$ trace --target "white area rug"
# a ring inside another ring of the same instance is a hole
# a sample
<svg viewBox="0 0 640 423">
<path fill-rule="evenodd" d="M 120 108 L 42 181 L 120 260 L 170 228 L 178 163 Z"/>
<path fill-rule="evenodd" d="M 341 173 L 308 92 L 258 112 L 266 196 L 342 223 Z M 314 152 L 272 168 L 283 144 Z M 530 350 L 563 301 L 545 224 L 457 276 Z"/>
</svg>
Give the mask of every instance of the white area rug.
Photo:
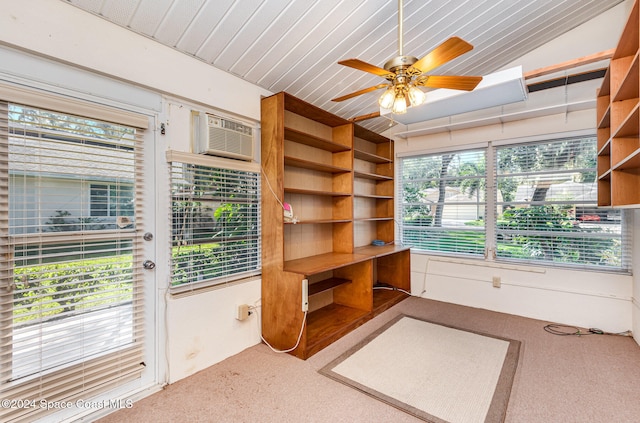
<svg viewBox="0 0 640 423">
<path fill-rule="evenodd" d="M 375 397 L 422 419 L 431 422 L 466 423 L 503 422 L 518 359 L 520 342 L 444 326 L 407 316 L 399 316 L 319 371 L 326 375 Z"/>
</svg>

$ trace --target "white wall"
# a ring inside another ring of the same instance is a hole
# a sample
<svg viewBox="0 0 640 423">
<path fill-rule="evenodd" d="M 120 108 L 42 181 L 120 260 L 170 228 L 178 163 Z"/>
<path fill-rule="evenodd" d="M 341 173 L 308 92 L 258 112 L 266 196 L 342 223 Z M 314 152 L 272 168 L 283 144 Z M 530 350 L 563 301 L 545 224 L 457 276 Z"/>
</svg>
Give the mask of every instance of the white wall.
<svg viewBox="0 0 640 423">
<path fill-rule="evenodd" d="M 242 322 L 235 319 L 237 306 L 241 304 L 252 305 L 261 298 L 261 279 L 256 277 L 248 281 L 223 286 L 190 294 L 172 295 L 166 294 L 167 305 L 166 314 L 166 328 L 168 371 L 168 382 L 172 383 L 207 367 L 260 342 L 260 335 L 256 314 Z M 166 121 L 166 136 L 162 137 L 163 152 L 168 149 L 186 152 L 191 152 L 191 110 L 211 112 L 197 104 L 165 96 L 164 101 Z M 160 248 L 158 255 L 158 263 L 168 263 L 171 258 L 169 248 Z M 169 195 L 159 197 L 157 205 L 159 212 L 170 209 Z M 158 228 L 158 238 L 165 240 L 171 239 L 170 228 L 166 225 Z M 168 168 L 163 166 L 158 169 L 157 174 L 160 181 L 169 181 Z M 166 276 L 158 275 L 163 280 L 169 280 L 168 268 Z"/>
<path fill-rule="evenodd" d="M 156 229 L 157 254 L 156 263 L 158 309 L 155 313 L 159 347 L 160 366 L 165 374 L 159 382 L 167 381 L 174 382 L 259 342 L 259 334 L 255 315 L 243 323 L 235 320 L 237 304 L 252 303 L 260 298 L 260 279 L 192 295 L 173 297 L 167 293 L 168 265 L 169 228 L 160 218 L 168 214 L 168 180 L 165 155 L 167 148 L 189 151 L 190 130 L 189 126 L 190 108 L 195 107 L 208 112 L 223 111 L 227 114 L 255 121 L 260 120 L 260 97 L 271 93 L 153 41 L 105 21 L 58 0 L 30 0 L 25 2 L 0 0 L 0 43 L 11 48 L 0 48 L 0 75 L 27 85 L 50 87 L 69 93 L 77 92 L 95 95 L 108 101 L 120 101 L 128 84 L 149 89 L 140 91 L 137 98 L 129 99 L 132 106 L 156 110 L 158 124 L 166 123 L 166 135 L 161 136 L 156 128 L 156 169 L 158 200 L 155 210 L 159 222 Z M 68 65 L 48 67 L 42 66 L 48 60 Z M 158 93 L 170 95 L 160 105 Z M 39 62 L 34 66 L 33 53 Z M 109 81 L 125 81 L 122 85 Z"/>
<path fill-rule="evenodd" d="M 457 260 L 414 253 L 412 257 L 412 293 L 433 299 L 566 324 L 588 327 L 597 327 L 606 331 L 617 332 L 632 329 L 640 330 L 640 283 L 631 276 L 608 273 L 564 270 L 534 266 L 506 266 L 482 260 Z M 455 148 L 492 141 L 522 141 L 548 136 L 595 133 L 595 102 L 587 103 L 595 98 L 596 89 L 600 84 L 600 80 L 532 93 L 526 102 L 438 120 L 402 128 L 397 132 L 418 129 L 424 134 L 395 142 L 398 155 Z M 579 27 L 508 66 L 524 65 L 524 72 L 614 48 L 627 15 L 628 5 L 627 1 L 595 20 Z M 541 109 L 556 104 L 568 104 L 586 101 L 581 107 L 565 106 L 545 113 L 537 111 L 514 121 L 500 116 L 529 109 Z M 491 117 L 484 126 L 465 126 L 463 130 L 460 123 Z M 636 241 L 634 263 L 640 266 L 640 245 Z M 494 288 L 491 283 L 494 275 L 502 280 L 502 288 Z M 433 134 L 428 132 L 430 126 L 449 128 Z"/>
<path fill-rule="evenodd" d="M 251 281 L 185 296 L 168 298 L 167 336 L 168 340 L 167 351 L 169 363 L 169 384 L 207 367 L 260 342 L 259 321 L 255 313 L 242 322 L 235 319 L 237 306 L 241 304 L 253 305 L 260 297 L 260 278 Z"/>
<path fill-rule="evenodd" d="M 412 254 L 412 292 L 436 300 L 491 310 L 548 321 L 585 327 L 595 327 L 612 332 L 621 332 L 631 329 L 631 282 L 629 276 L 594 272 L 582 272 L 533 266 L 509 265 L 502 263 L 486 263 L 478 260 L 460 259 L 419 254 Z M 492 277 L 500 277 L 501 288 L 493 288 Z"/>
</svg>

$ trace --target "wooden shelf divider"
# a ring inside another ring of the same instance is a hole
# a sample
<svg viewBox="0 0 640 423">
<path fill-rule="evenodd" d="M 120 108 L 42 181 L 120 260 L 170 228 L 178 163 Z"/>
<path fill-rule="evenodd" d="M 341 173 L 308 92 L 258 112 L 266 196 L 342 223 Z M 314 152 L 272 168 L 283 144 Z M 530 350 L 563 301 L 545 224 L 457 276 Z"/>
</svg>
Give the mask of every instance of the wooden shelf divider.
<svg viewBox="0 0 640 423">
<path fill-rule="evenodd" d="M 343 145 L 309 134 L 290 128 L 285 128 L 285 139 L 316 148 L 332 152 L 350 151 L 350 147 Z"/>
<path fill-rule="evenodd" d="M 309 289 L 308 294 L 309 296 L 318 294 L 319 293 L 327 291 L 336 287 L 345 284 L 353 282 L 348 279 L 332 277 L 331 278 L 325 279 L 321 281 L 313 283 L 314 284 L 309 285 Z"/>
<path fill-rule="evenodd" d="M 374 154 L 366 152 L 367 151 L 354 150 L 354 154 L 355 158 L 364 160 L 375 163 L 392 163 L 393 161 L 392 159 Z"/>
<path fill-rule="evenodd" d="M 303 159 L 295 158 L 296 157 L 284 156 L 285 165 L 307 169 L 314 170 L 322 172 L 335 173 L 344 173 L 351 172 L 351 169 L 343 167 L 332 165 L 325 164 Z"/>
</svg>

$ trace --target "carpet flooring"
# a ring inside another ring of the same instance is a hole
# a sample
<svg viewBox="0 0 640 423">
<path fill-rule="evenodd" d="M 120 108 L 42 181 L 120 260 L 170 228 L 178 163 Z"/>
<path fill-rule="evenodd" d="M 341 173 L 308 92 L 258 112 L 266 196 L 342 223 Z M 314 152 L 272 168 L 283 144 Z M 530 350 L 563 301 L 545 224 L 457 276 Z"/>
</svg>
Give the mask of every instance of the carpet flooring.
<svg viewBox="0 0 640 423">
<path fill-rule="evenodd" d="M 632 338 L 606 335 L 582 336 L 557 336 L 544 331 L 547 322 L 413 297 L 396 305 L 305 361 L 286 354 L 276 354 L 263 344 L 252 347 L 192 376 L 168 386 L 162 391 L 136 402 L 132 408 L 119 410 L 101 419 L 99 423 L 130 422 L 214 422 L 218 423 L 253 422 L 337 422 L 361 423 L 391 422 L 396 423 L 423 422 L 418 418 L 322 375 L 317 371 L 399 315 L 405 314 L 433 322 L 521 341 L 520 356 L 505 417 L 506 423 L 568 423 L 601 422 L 635 423 L 640 421 L 640 349 Z"/>
</svg>

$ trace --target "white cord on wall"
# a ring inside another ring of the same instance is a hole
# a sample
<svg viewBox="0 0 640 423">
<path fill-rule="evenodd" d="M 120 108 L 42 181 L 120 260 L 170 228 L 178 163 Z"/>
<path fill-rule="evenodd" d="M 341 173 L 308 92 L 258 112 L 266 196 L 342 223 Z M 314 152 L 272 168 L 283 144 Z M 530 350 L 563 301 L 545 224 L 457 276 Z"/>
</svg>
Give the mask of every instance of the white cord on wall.
<svg viewBox="0 0 640 423">
<path fill-rule="evenodd" d="M 276 194 L 270 183 L 269 179 L 264 171 L 262 167 L 261 168 L 261 173 L 264 175 L 267 186 L 272 194 L 276 200 L 284 210 L 285 208 L 284 204 Z"/>
<path fill-rule="evenodd" d="M 308 312 L 306 310 L 304 313 L 303 319 L 298 337 L 296 342 L 294 346 L 288 349 L 283 350 L 279 350 L 270 345 L 268 341 L 263 337 L 261 329 L 260 312 L 256 309 L 261 308 L 261 305 L 255 305 L 250 307 L 250 310 L 255 310 L 258 316 L 257 320 L 258 324 L 258 329 L 260 336 L 262 340 L 273 352 L 278 353 L 287 353 L 295 350 L 299 346 L 304 329 L 306 322 Z"/>
<path fill-rule="evenodd" d="M 374 286 L 374 290 L 380 289 L 381 290 L 387 290 L 398 291 L 406 294 L 410 296 L 414 296 L 411 293 L 403 289 L 395 287 L 389 286 L 390 287 L 384 286 Z"/>
<path fill-rule="evenodd" d="M 265 178 L 266 183 L 269 190 L 280 205 L 283 210 L 284 211 L 289 210 L 289 209 L 277 195 L 272 187 L 268 178 L 262 167 L 261 166 L 261 171 Z M 294 216 L 291 221 L 293 224 L 297 224 L 299 220 L 298 220 L 296 216 Z"/>
</svg>

